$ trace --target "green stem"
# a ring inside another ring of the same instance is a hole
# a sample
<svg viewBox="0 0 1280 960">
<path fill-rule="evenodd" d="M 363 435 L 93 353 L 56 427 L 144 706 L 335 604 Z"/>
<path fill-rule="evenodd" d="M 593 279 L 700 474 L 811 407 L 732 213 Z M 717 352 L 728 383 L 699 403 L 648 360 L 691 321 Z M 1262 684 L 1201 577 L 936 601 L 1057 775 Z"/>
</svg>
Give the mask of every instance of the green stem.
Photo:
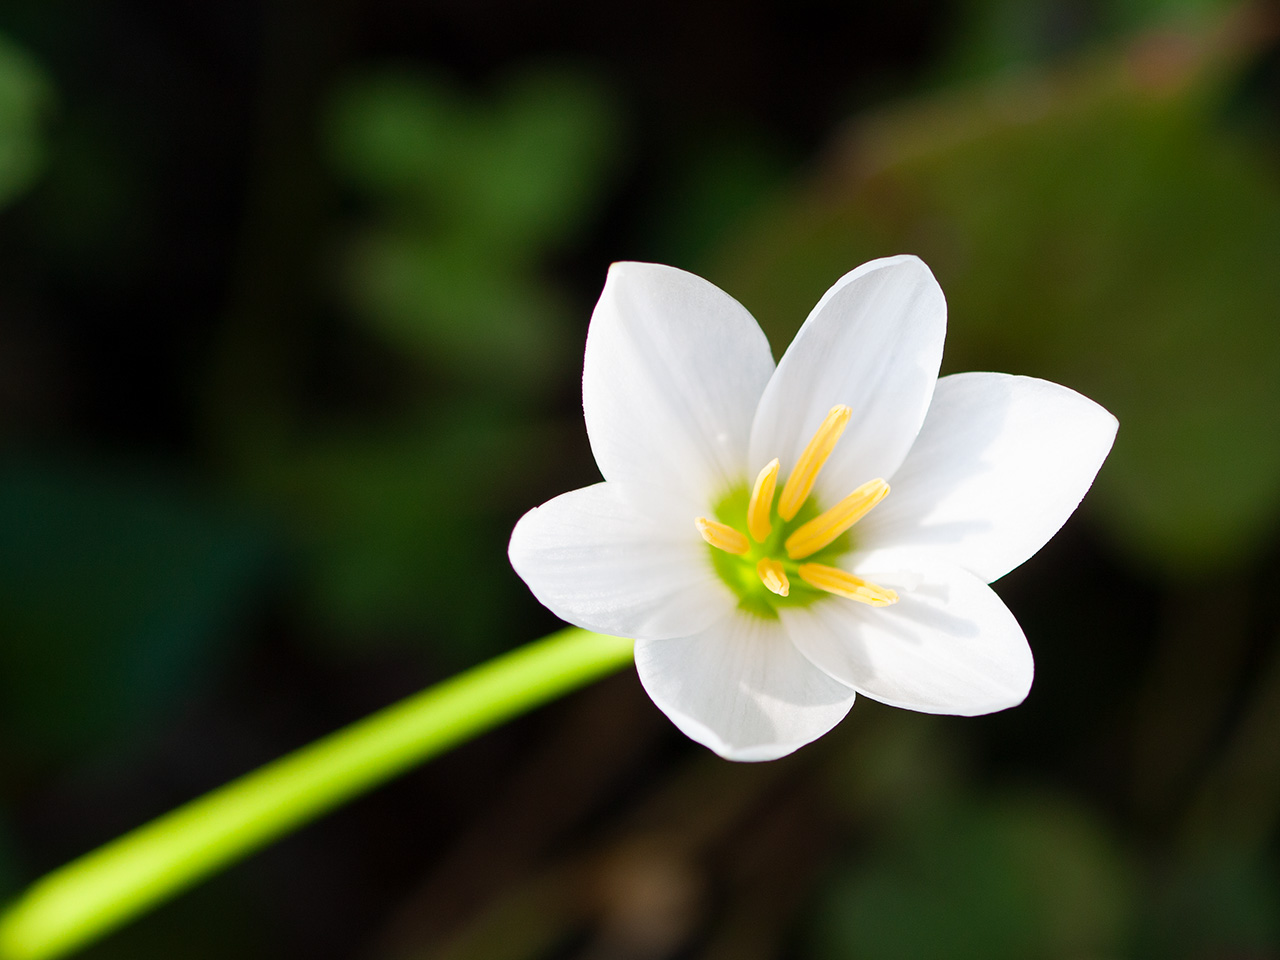
<svg viewBox="0 0 1280 960">
<path fill-rule="evenodd" d="M 0 916 L 0 959 L 5 960 L 44 960 L 65 955 L 348 800 L 510 718 L 622 667 L 631 657 L 632 642 L 572 628 L 527 645 L 411 697 L 244 776 L 149 823 L 55 871 L 35 883 Z"/>
</svg>

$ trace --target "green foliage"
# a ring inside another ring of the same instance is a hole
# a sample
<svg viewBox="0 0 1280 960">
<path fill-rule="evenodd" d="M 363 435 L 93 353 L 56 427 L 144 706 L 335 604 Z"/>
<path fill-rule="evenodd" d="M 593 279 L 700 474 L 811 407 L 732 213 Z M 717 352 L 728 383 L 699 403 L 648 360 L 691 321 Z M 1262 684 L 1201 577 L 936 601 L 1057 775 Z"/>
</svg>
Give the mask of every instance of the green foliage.
<svg viewBox="0 0 1280 960">
<path fill-rule="evenodd" d="M 613 153 L 616 126 L 611 106 L 594 84 L 580 75 L 547 70 L 527 70 L 509 78 L 490 104 L 472 100 L 445 81 L 411 73 L 377 73 L 354 77 L 335 92 L 327 127 L 333 165 L 364 191 L 386 203 L 391 215 L 437 228 L 483 235 L 500 244 L 529 249 L 568 239 L 589 214 Z"/>
<path fill-rule="evenodd" d="M 781 212 L 765 214 L 746 241 L 731 245 L 716 276 L 761 314 L 776 346 L 784 343 L 821 291 L 838 275 L 870 257 L 910 250 L 931 264 L 948 296 L 951 314 L 946 369 L 998 369 L 1041 376 L 1072 386 L 1107 406 L 1121 420 L 1119 439 L 1097 485 L 1096 507 L 1119 544 L 1146 566 L 1177 574 L 1237 563 L 1264 543 L 1280 512 L 1280 324 L 1275 323 L 1280 296 L 1280 186 L 1259 145 L 1235 135 L 1215 120 L 1223 86 L 1222 51 L 1202 39 L 1203 50 L 1176 42 L 1016 87 L 1003 85 L 907 106 L 863 126 L 849 155 L 839 157 L 819 183 Z"/>
<path fill-rule="evenodd" d="M 612 107 L 596 85 L 579 75 L 536 69 L 511 76 L 489 103 L 468 98 L 444 81 L 407 73 L 381 73 L 352 78 L 335 93 L 326 128 L 332 164 L 374 205 L 377 218 L 351 247 L 346 286 L 357 315 L 402 349 L 492 387 L 505 385 L 523 393 L 547 379 L 564 357 L 566 313 L 554 288 L 539 273 L 547 254 L 574 236 L 594 210 L 612 162 L 617 134 Z"/>
<path fill-rule="evenodd" d="M 823 900 L 815 924 L 814 957 L 902 960 L 927 956 L 939 960 L 1020 960 L 1122 955 L 1131 904 L 1127 865 L 1111 840 L 1084 809 L 1061 798 L 1017 797 L 978 804 L 947 806 L 907 824 L 903 834 L 885 837 L 880 847 L 835 878 Z"/>
<path fill-rule="evenodd" d="M 1273 956 L 1280 943 L 1280 922 L 1275 905 L 1280 902 L 1280 884 L 1273 867 L 1258 852 L 1218 848 L 1208 855 L 1179 864 L 1154 880 L 1145 915 L 1137 955 L 1155 960 L 1228 956 Z"/>
<path fill-rule="evenodd" d="M 555 461 L 546 454 L 553 430 L 540 420 L 536 403 L 574 378 L 582 346 L 561 288 L 548 278 L 548 261 L 583 229 L 596 211 L 615 158 L 618 135 L 614 106 L 596 83 L 578 74 L 543 68 L 514 73 L 485 100 L 465 94 L 446 81 L 408 72 L 371 72 L 351 77 L 332 93 L 323 134 L 332 166 L 360 207 L 342 242 L 338 287 L 357 335 L 380 341 L 405 371 L 399 380 L 386 376 L 392 398 L 385 408 L 328 422 L 290 425 L 269 450 L 254 448 L 248 479 L 259 495 L 290 520 L 302 559 L 302 592 L 311 620 L 323 623 L 329 636 L 365 645 L 411 637 L 455 663 L 467 663 L 511 641 L 503 632 L 516 583 L 502 550 L 514 517 L 537 501 L 530 492 Z"/>
<path fill-rule="evenodd" d="M 943 79 L 971 81 L 1002 73 L 1025 71 L 1069 52 L 1085 40 L 1095 40 L 1101 35 L 1131 35 L 1140 30 L 1163 29 L 1174 23 L 1195 28 L 1210 26 L 1237 5 L 1233 0 L 1110 0 L 1103 4 L 1079 5 L 1059 0 L 961 0 L 958 13 L 959 26 L 950 43 L 950 53 L 942 58 L 939 73 Z"/>
<path fill-rule="evenodd" d="M 266 558 L 266 541 L 251 525 L 166 483 L 142 476 L 9 462 L 0 469 L 0 712 L 26 751 L 78 752 L 107 745 L 166 714 L 207 681 Z"/>
<path fill-rule="evenodd" d="M 711 131 L 687 146 L 674 161 L 660 193 L 648 207 L 647 234 L 661 261 L 698 271 L 723 240 L 736 229 L 750 222 L 754 212 L 774 197 L 783 196 L 796 174 L 779 144 L 758 130 Z"/>
<path fill-rule="evenodd" d="M 48 960 L 67 955 L 255 850 L 376 786 L 502 722 L 621 668 L 632 660 L 632 641 L 568 628 L 456 676 L 320 739 L 152 821 L 48 875 L 0 913 L 0 955 L 9 960 Z"/>
<path fill-rule="evenodd" d="M 6 205 L 25 190 L 38 175 L 44 163 L 43 126 L 52 105 L 52 88 L 40 67 L 24 52 L 0 35 L 0 206 Z"/>
<path fill-rule="evenodd" d="M 499 251 L 471 235 L 456 234 L 437 237 L 389 229 L 369 232 L 352 246 L 349 275 L 352 299 L 367 322 L 399 347 L 448 364 L 450 371 L 492 389 L 526 394 L 549 381 L 551 372 L 565 368 L 567 349 L 564 312 L 552 287 L 527 276 L 515 265 L 498 262 Z"/>
<path fill-rule="evenodd" d="M 501 629 L 511 613 L 497 597 L 515 581 L 503 550 L 494 548 L 508 537 L 510 520 L 501 505 L 516 502 L 547 466 L 539 454 L 548 448 L 549 437 L 529 424 L 470 408 L 439 419 L 361 435 L 335 435 L 325 444 L 316 443 L 283 465 L 272 481 L 273 494 L 299 531 L 307 606 L 331 636 L 359 637 L 364 642 L 409 631 L 450 661 L 463 662 L 506 646 Z"/>
<path fill-rule="evenodd" d="M 704 756 L 705 782 L 673 791 L 665 752 L 633 764 L 622 800 L 582 763 L 556 739 L 531 756 L 554 801 L 517 782 L 528 813 L 478 818 L 474 838 L 509 821 L 551 834 L 581 810 L 588 827 L 642 813 L 650 778 L 677 822 L 669 837 L 707 837 L 709 854 L 680 850 L 681 870 L 712 892 L 681 950 L 739 956 L 724 943 L 748 943 L 763 955 L 780 941 L 756 931 L 796 929 L 792 911 L 830 851 L 846 848 L 814 910 L 810 953 L 819 958 L 1192 957 L 1276 949 L 1274 860 L 1221 850 L 1189 862 L 1172 826 L 1129 814 L 1151 844 L 1138 870 L 1089 811 L 1063 794 L 995 797 L 973 785 L 1000 763 L 1001 723 L 1033 769 L 1114 777 L 1104 803 L 1124 811 L 1130 701 L 1121 696 L 1153 639 L 1128 632 L 1156 617 L 1124 588 L 1152 573 L 1210 575 L 1265 545 L 1280 512 L 1280 190 L 1269 148 L 1236 128 L 1247 32 L 1165 34 L 1053 74 L 1017 75 L 1093 33 L 1213 10 L 1218 0 L 1127 0 L 1105 5 L 971 0 L 952 56 L 924 71 L 953 81 L 1001 75 L 998 82 L 914 100 L 859 122 L 813 181 L 788 190 L 797 158 L 785 134 L 741 117 L 661 136 L 662 183 L 645 168 L 609 229 L 609 242 L 642 241 L 671 263 L 704 271 L 761 316 L 779 349 L 833 279 L 865 259 L 910 250 L 934 267 L 952 305 L 947 369 L 989 368 L 1049 377 L 1098 398 L 1121 417 L 1120 440 L 1088 505 L 1093 517 L 1144 569 L 1084 615 L 1072 608 L 1098 581 L 1009 584 L 1025 624 L 1055 622 L 1032 638 L 1044 665 L 1069 654 L 1108 680 L 1074 701 L 1045 670 L 1031 712 L 1002 720 L 894 719 L 865 702 L 840 734 L 859 748 L 837 755 L 827 741 L 785 766 L 732 771 Z M 569 410 L 593 291 L 556 282 L 559 257 L 578 264 L 621 159 L 618 109 L 596 80 L 564 70 L 525 70 L 473 91 L 431 73 L 377 68 L 353 73 L 329 94 L 320 134 L 332 180 L 308 175 L 312 139 L 295 136 L 286 103 L 315 103 L 305 71 L 279 71 L 253 154 L 200 157 L 223 178 L 228 158 L 252 185 L 238 252 L 170 236 L 179 262 L 240 263 L 228 295 L 224 376 L 201 424 L 180 410 L 198 457 L 234 464 L 236 482 L 284 527 L 300 606 L 282 626 L 314 665 L 383 643 L 430 651 L 431 669 L 471 663 L 521 638 L 536 610 L 502 550 L 519 513 L 592 473 L 579 421 L 552 421 L 552 401 Z M 66 774 L 44 760 L 101 757 L 158 726 L 213 677 L 272 554 L 258 525 L 182 486 L 129 472 L 13 463 L 0 467 L 0 701 L 16 822 Z M 38 197 L 7 229 L 40 231 L 33 252 L 17 259 L 3 300 L 18 320 L 2 332 L 23 351 L 25 322 L 53 332 L 33 348 L 52 368 L 100 306 L 112 321 L 152 296 L 132 288 L 152 230 L 191 222 L 191 210 L 167 211 L 199 163 L 156 164 L 171 144 L 207 144 L 211 132 L 241 129 L 200 110 L 241 102 L 208 94 L 188 110 L 181 83 L 139 111 L 152 142 L 132 140 L 128 99 L 90 62 L 97 105 L 71 88 Z M 224 887 L 92 949 L 101 957 L 280 953 L 238 890 Z M 0 41 L 0 204 L 10 202 L 42 172 L 51 87 L 28 57 Z M 169 883 L 212 869 L 234 844 L 202 814 L 168 832 Z M 1204 737 L 1165 734 L 1188 771 L 1216 766 L 1196 746 L 1229 738 L 1232 719 L 1197 701 Z M 20 835 L 21 867 L 0 828 L 0 893 L 66 843 Z M 741 819 L 741 784 L 771 778 L 767 814 L 721 834 L 706 824 Z M 1252 766 L 1224 785 L 1243 784 L 1265 833 L 1270 794 Z M 459 852 L 457 876 L 488 876 L 493 840 Z M 750 889 L 777 845 L 782 896 Z M 1204 673 L 1230 672 L 1232 638 L 1217 633 Z M 327 229 L 330 276 L 318 269 L 303 229 Z M 810 819 L 811 772 L 839 797 Z M 627 751 L 626 722 L 610 715 L 597 734 Z M 1058 724 L 1051 684 L 1088 719 Z M 155 46 L 129 75 L 170 76 Z M 172 139 L 152 115 L 189 122 L 194 139 Z M 400 895 L 377 879 L 365 886 L 378 911 Z M 716 929 L 749 915 L 742 940 L 717 941 Z M 161 324 L 143 312 L 136 333 L 140 352 Z M 161 294 L 208 288 L 199 270 Z M 58 395 L 78 359 L 32 397 Z M 490 905 L 518 889 L 496 874 Z M 1066 759 L 1033 756 L 1044 735 Z M 388 753 L 381 745 L 355 756 L 354 769 Z M 565 818 L 536 824 L 540 800 Z M 281 815 L 278 796 L 247 819 Z M 427 811 L 449 816 L 465 790 Z M 110 375 L 111 351 L 85 368 Z M 1275 125 L 1262 111 L 1247 118 L 1264 132 Z M 645 885 L 620 887 L 631 909 Z M 584 881 L 612 896 L 591 867 Z"/>
</svg>

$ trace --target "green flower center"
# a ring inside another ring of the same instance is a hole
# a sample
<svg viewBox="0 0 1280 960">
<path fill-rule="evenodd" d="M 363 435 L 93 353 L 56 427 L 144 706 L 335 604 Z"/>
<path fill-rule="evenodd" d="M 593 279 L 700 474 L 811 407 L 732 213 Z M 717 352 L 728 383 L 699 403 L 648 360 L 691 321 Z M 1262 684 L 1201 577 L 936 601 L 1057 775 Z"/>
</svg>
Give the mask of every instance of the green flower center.
<svg viewBox="0 0 1280 960">
<path fill-rule="evenodd" d="M 822 563 L 834 565 L 839 558 L 854 548 L 852 531 L 845 531 L 829 545 L 801 561 L 788 558 L 783 546 L 788 537 L 804 524 L 818 517 L 822 511 L 815 498 L 809 497 L 791 521 L 782 521 L 773 512 L 773 529 L 764 542 L 757 543 L 748 536 L 749 548 L 746 554 L 736 555 L 708 544 L 715 571 L 738 597 L 740 609 L 768 619 L 776 619 L 778 607 L 803 607 L 830 594 L 807 583 L 798 575 L 801 563 Z M 748 530 L 747 514 L 751 491 L 745 482 L 730 490 L 712 509 L 716 520 L 746 535 Z M 785 597 L 769 590 L 757 572 L 759 561 L 770 557 L 780 563 L 790 582 L 789 592 Z"/>
<path fill-rule="evenodd" d="M 825 512 L 810 495 L 818 475 L 851 417 L 849 406 L 833 406 L 796 462 L 775 503 L 775 491 L 781 462 L 776 458 L 763 468 L 750 489 L 743 483 L 729 490 L 713 508 L 714 518 L 697 517 L 694 524 L 710 547 L 714 569 L 739 598 L 740 608 L 765 618 L 777 618 L 779 607 L 806 606 L 827 593 L 879 607 L 898 601 L 896 592 L 870 583 L 833 564 L 854 548 L 850 529 L 890 492 L 887 482 L 879 478 L 863 484 Z"/>
</svg>

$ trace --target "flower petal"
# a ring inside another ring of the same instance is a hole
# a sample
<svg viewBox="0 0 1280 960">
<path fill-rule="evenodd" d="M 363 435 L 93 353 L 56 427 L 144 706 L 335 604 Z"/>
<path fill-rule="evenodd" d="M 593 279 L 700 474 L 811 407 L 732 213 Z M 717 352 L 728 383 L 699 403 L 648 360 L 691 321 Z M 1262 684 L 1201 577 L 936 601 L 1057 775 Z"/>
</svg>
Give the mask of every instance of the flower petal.
<svg viewBox="0 0 1280 960">
<path fill-rule="evenodd" d="M 634 653 L 640 680 L 657 706 L 687 735 L 729 760 L 758 761 L 783 757 L 827 732 L 849 712 L 856 692 L 826 675 L 802 656 L 787 638 L 780 623 L 737 610 L 694 636 L 637 642 Z"/>
<path fill-rule="evenodd" d="M 583 402 L 587 429 L 595 459 L 606 480 L 659 487 L 704 506 L 717 494 L 746 478 L 746 451 L 752 416 L 774 366 L 767 339 L 747 310 L 710 282 L 676 268 L 645 263 L 617 263 L 612 266 L 589 327 L 583 377 Z"/>
<path fill-rule="evenodd" d="M 780 617 L 793 643 L 818 667 L 867 696 L 887 704 L 928 713 L 978 716 L 1020 704 L 1029 690 L 1034 672 L 1032 654 L 1019 625 L 999 597 L 982 581 L 963 569 L 939 565 L 902 574 L 889 569 L 910 560 L 889 560 L 882 554 L 869 565 L 858 564 L 858 575 L 899 591 L 899 603 L 877 608 L 837 598 L 820 601 L 806 608 L 780 608 Z"/>
<path fill-rule="evenodd" d="M 891 493 L 857 528 L 857 543 L 865 549 L 908 547 L 928 548 L 930 555 L 962 566 L 990 582 L 1018 566 L 1039 550 L 1070 516 L 1092 483 L 1114 440 L 1118 421 L 1102 407 L 1070 389 L 1043 380 L 992 373 L 967 373 L 941 378 L 920 435 L 902 467 L 890 478 Z"/>
<path fill-rule="evenodd" d="M 561 495 L 524 515 L 514 528 L 509 547 L 510 562 L 540 602 L 563 620 L 593 631 L 636 639 L 681 636 L 701 630 L 733 609 L 738 599 L 715 573 L 706 547 L 690 519 L 684 532 L 636 510 L 629 499 L 610 483 L 601 483 Z"/>
<path fill-rule="evenodd" d="M 869 479 L 890 476 L 907 455 L 927 411 L 941 360 L 946 321 L 946 299 L 928 267 L 913 255 L 870 261 L 841 278 L 819 301 L 787 350 L 762 397 L 751 432 L 749 463 L 757 468 L 776 456 L 782 461 L 781 477 L 786 477 L 815 430 L 833 406 L 844 403 L 852 409 L 852 419 L 818 479 L 817 490 L 827 507 Z"/>
</svg>

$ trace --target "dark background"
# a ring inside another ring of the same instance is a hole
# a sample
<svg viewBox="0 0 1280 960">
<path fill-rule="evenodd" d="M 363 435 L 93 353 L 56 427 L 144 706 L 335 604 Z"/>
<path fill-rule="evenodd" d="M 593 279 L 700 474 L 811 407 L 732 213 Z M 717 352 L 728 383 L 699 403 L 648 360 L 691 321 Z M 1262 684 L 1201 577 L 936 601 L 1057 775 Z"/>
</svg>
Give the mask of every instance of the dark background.
<svg viewBox="0 0 1280 960">
<path fill-rule="evenodd" d="M 646 699 L 630 670 L 480 739 L 289 838 L 87 951 L 86 957 L 485 958 L 1251 958 L 1280 956 L 1280 539 L 1280 49 L 1275 8 L 1194 2 L 647 3 L 415 2 L 99 3 L 8 1 L 0 11 L 0 884 L 12 894 L 44 872 L 206 790 L 447 675 L 556 628 L 505 562 L 509 528 L 528 507 L 596 478 L 577 403 L 585 326 L 611 260 L 650 259 L 701 272 L 742 301 L 763 323 L 778 354 L 826 286 L 864 259 L 912 251 L 932 265 L 951 305 L 946 370 L 993 369 L 1047 377 L 1087 393 L 1120 417 L 1117 446 L 1080 512 L 1041 554 L 997 584 L 1037 651 L 1037 684 L 1019 709 L 969 721 L 907 714 L 864 700 L 832 735 L 772 765 L 730 765 L 683 739 Z"/>
</svg>

